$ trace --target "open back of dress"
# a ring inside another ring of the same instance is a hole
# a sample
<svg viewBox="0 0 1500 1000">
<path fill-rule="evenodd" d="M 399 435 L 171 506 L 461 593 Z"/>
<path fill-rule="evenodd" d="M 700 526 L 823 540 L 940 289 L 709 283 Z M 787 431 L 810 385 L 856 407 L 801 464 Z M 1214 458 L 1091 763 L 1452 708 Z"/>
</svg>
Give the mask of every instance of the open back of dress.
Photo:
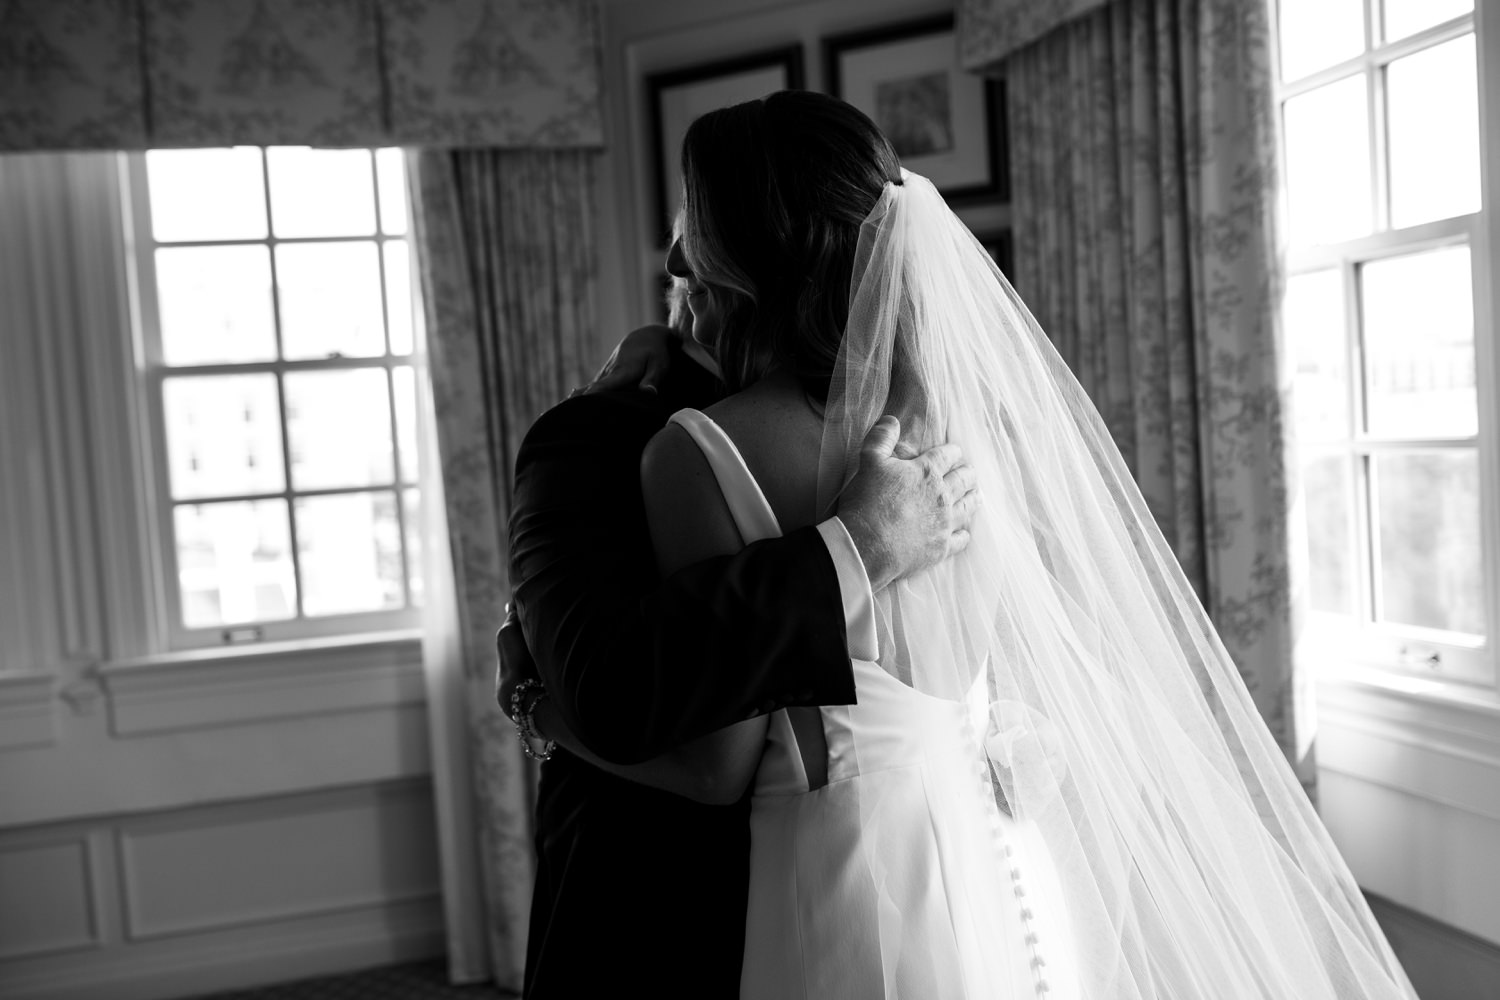
<svg viewBox="0 0 1500 1000">
<path fill-rule="evenodd" d="M 754 787 L 749 905 L 741 997 L 750 1000 L 833 1000 L 1057 997 L 1070 1000 L 1078 994 L 1069 973 L 1074 953 L 1051 858 L 1032 825 L 1006 814 L 997 804 L 975 720 L 985 719 L 983 690 L 970 701 L 946 699 L 916 691 L 872 660 L 853 659 L 857 705 L 819 708 L 828 781 L 809 788 L 807 753 L 786 710 L 773 715 Z M 781 534 L 776 517 L 732 441 L 718 425 L 699 411 L 683 410 L 672 417 L 704 450 L 745 543 Z"/>
</svg>

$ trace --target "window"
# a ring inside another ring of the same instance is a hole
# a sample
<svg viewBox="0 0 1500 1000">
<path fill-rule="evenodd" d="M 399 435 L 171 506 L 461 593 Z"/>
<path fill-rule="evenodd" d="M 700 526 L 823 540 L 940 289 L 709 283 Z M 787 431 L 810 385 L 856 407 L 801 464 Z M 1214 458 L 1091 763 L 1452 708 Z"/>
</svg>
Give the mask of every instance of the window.
<svg viewBox="0 0 1500 1000">
<path fill-rule="evenodd" d="M 1500 137 L 1484 134 L 1478 103 L 1480 62 L 1472 0 L 1279 0 L 1278 19 L 1289 255 L 1284 327 L 1296 367 L 1293 406 L 1307 518 L 1308 581 L 1315 625 L 1363 662 L 1450 679 L 1493 683 L 1489 641 L 1496 623 L 1494 435 L 1488 414 L 1496 380 L 1478 361 L 1492 356 L 1488 333 L 1475 320 L 1491 289 L 1482 206 L 1481 151 Z"/>
<path fill-rule="evenodd" d="M 140 345 L 153 472 L 162 618 L 174 649 L 249 640 L 296 638 L 416 625 L 421 601 L 413 304 L 403 168 L 400 150 L 317 150 L 300 147 L 149 151 L 126 161 Z"/>
</svg>

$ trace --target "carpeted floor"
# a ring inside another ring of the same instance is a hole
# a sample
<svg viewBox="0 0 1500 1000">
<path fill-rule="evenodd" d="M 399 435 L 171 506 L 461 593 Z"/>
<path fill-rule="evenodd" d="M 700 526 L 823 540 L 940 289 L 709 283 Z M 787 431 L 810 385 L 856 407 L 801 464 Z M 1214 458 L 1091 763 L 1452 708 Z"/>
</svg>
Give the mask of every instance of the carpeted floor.
<svg viewBox="0 0 1500 1000">
<path fill-rule="evenodd" d="M 492 984 L 453 986 L 447 983 L 445 963 L 440 960 L 402 965 L 331 977 L 307 980 L 256 989 L 214 994 L 201 1000 L 505 1000 L 515 995 L 498 991 Z"/>
</svg>

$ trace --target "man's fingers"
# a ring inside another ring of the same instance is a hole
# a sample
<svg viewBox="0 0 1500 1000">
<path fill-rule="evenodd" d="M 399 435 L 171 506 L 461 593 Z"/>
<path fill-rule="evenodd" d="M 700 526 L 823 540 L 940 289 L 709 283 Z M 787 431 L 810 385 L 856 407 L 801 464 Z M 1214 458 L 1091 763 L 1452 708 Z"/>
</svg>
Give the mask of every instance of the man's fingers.
<svg viewBox="0 0 1500 1000">
<path fill-rule="evenodd" d="M 612 369 L 607 371 L 603 371 L 583 390 L 588 393 L 624 387 L 629 384 L 630 378 L 628 373 L 617 369 Z"/>
<path fill-rule="evenodd" d="M 892 415 L 884 415 L 878 419 L 866 436 L 861 446 L 861 455 L 873 458 L 889 458 L 895 448 L 900 436 L 900 421 Z"/>
<path fill-rule="evenodd" d="M 977 489 L 973 489 L 957 499 L 953 504 L 951 510 L 950 522 L 962 527 L 959 530 L 966 530 L 968 525 L 972 523 L 974 517 L 981 504 L 981 497 Z"/>
<path fill-rule="evenodd" d="M 975 489 L 977 485 L 977 474 L 971 465 L 961 460 L 955 465 L 943 476 L 952 496 L 962 496 Z"/>
<path fill-rule="evenodd" d="M 619 347 L 617 346 L 611 353 L 596 374 L 593 381 L 596 382 L 608 378 L 615 370 L 619 361 Z"/>
<path fill-rule="evenodd" d="M 948 542 L 947 555 L 950 556 L 958 554 L 968 547 L 971 539 L 970 532 L 966 529 L 958 529 L 950 534 Z"/>
<path fill-rule="evenodd" d="M 958 446 L 950 443 L 946 443 L 936 446 L 923 453 L 922 457 L 932 471 L 941 476 L 945 476 L 962 461 L 962 453 Z"/>
</svg>

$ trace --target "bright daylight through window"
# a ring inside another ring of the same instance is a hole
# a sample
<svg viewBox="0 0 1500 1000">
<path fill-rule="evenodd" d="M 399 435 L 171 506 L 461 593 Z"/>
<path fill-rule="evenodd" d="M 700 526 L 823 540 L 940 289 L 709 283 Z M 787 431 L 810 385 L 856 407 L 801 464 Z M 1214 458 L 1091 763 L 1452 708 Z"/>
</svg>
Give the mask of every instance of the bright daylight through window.
<svg viewBox="0 0 1500 1000">
<path fill-rule="evenodd" d="M 1489 273 L 1482 254 L 1478 60 L 1472 0 L 1279 0 L 1279 46 L 1290 252 L 1284 328 L 1297 366 L 1293 403 L 1307 517 L 1310 602 L 1322 629 L 1360 661 L 1454 679 L 1493 681 L 1489 653 L 1494 568 L 1487 565 L 1487 506 L 1481 457 L 1495 444 L 1481 434 L 1480 408 L 1493 383 L 1477 366 L 1475 304 Z"/>
<path fill-rule="evenodd" d="M 339 633 L 414 624 L 422 596 L 411 270 L 403 166 L 400 150 L 318 150 L 296 147 L 152 151 L 132 161 L 131 181 L 142 348 L 146 375 L 167 617 L 174 646 Z"/>
</svg>

